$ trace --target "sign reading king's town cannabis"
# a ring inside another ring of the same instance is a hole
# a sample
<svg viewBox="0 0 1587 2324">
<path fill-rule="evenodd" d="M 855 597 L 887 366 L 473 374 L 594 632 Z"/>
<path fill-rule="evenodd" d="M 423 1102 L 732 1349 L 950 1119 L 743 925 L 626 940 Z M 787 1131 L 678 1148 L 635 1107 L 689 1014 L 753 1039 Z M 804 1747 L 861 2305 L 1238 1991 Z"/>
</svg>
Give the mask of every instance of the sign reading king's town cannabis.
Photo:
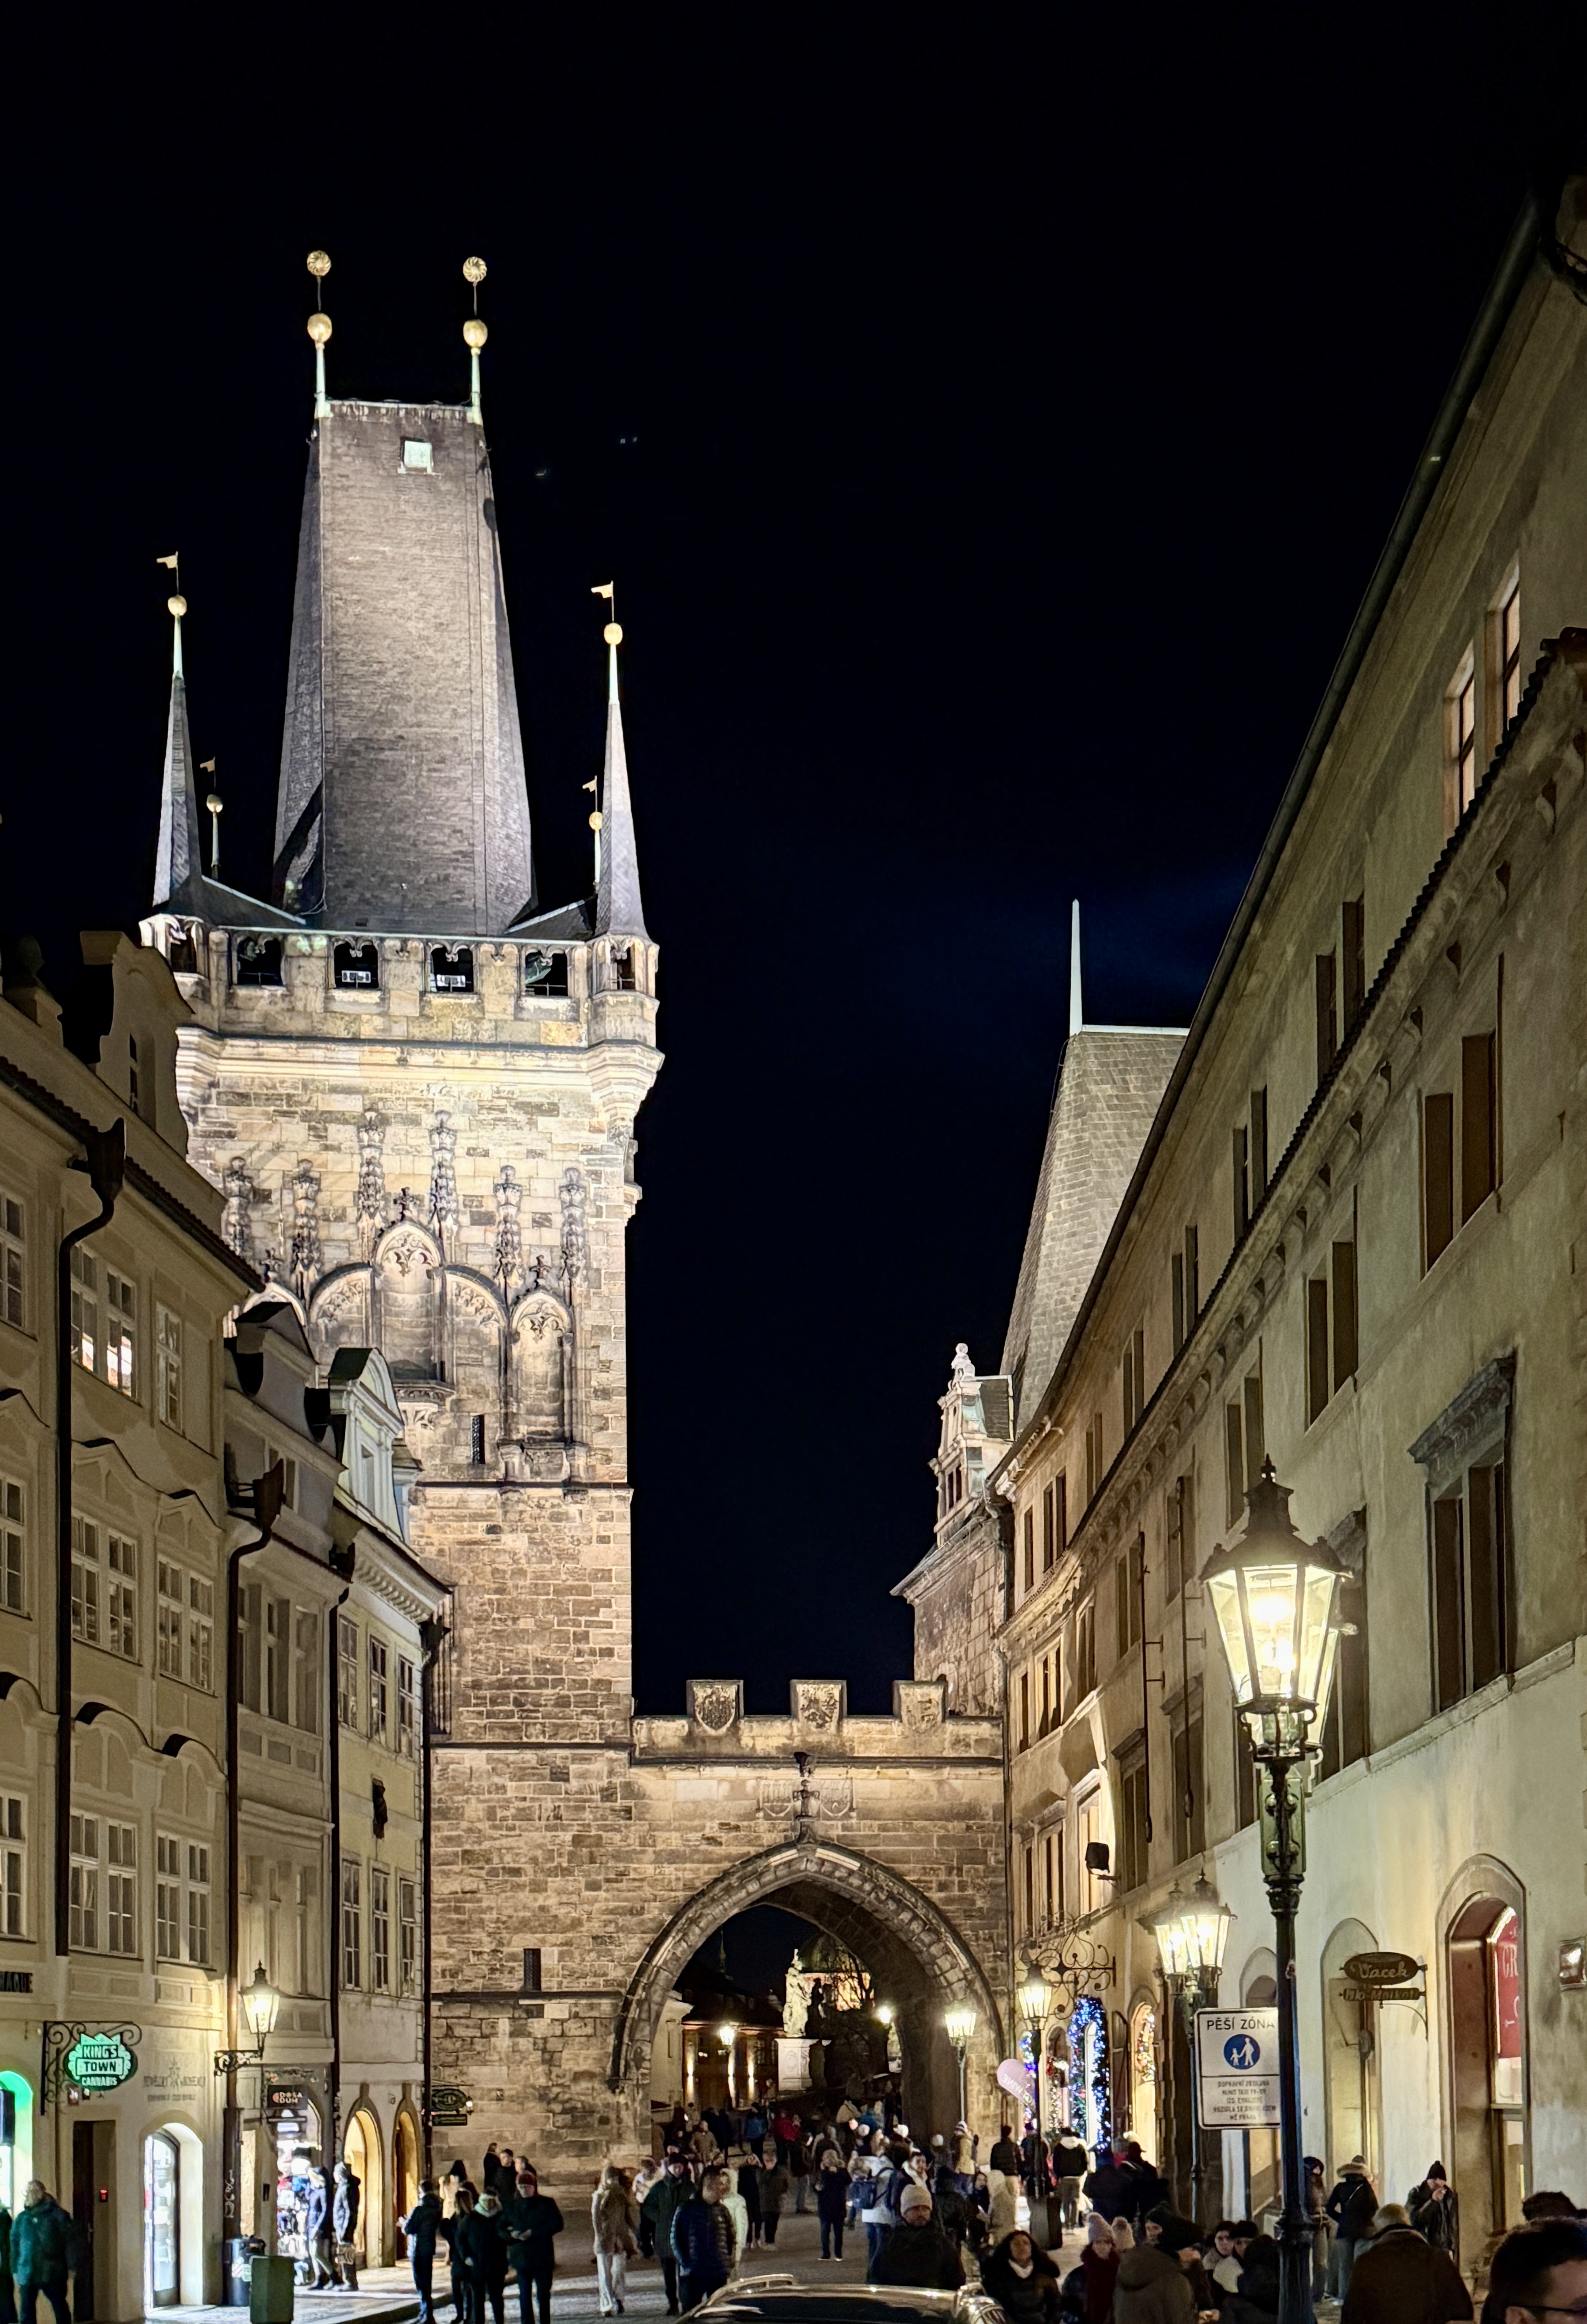
<svg viewBox="0 0 1587 2324">
<path fill-rule="evenodd" d="M 111 2091 L 129 2080 L 136 2069 L 135 2055 L 118 2033 L 87 2033 L 80 2034 L 65 2054 L 64 2066 L 69 2080 L 88 2095 Z"/>
</svg>

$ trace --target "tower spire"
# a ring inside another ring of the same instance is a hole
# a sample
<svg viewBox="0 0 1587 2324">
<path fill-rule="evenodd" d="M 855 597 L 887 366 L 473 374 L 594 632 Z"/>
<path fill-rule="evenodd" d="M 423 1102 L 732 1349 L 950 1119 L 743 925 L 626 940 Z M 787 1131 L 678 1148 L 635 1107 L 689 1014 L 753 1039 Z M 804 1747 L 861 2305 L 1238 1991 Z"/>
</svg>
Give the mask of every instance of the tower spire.
<svg viewBox="0 0 1587 2324">
<path fill-rule="evenodd" d="M 487 327 L 477 315 L 478 286 L 487 274 L 486 263 L 475 255 L 465 260 L 462 272 L 473 290 L 474 312 L 463 326 L 463 336 L 471 354 L 471 389 L 470 420 L 476 426 L 483 426 L 480 362 L 480 353 L 488 337 Z"/>
<path fill-rule="evenodd" d="M 192 752 L 186 706 L 181 631 L 188 603 L 180 594 L 173 594 L 167 601 L 173 622 L 171 686 L 153 892 L 153 908 L 186 902 L 188 889 L 203 877 Z"/>
<path fill-rule="evenodd" d="M 309 318 L 307 331 L 316 349 L 316 383 L 315 418 L 320 420 L 330 416 L 330 406 L 327 391 L 325 347 L 332 333 L 331 319 L 324 311 L 317 311 Z M 330 270 L 331 260 L 323 251 L 316 249 L 308 255 L 307 266 L 318 287 Z"/>
<path fill-rule="evenodd" d="M 1069 1032 L 1072 1036 L 1083 1028 L 1084 1019 L 1081 954 L 1080 909 L 1078 899 L 1072 901 L 1069 993 Z"/>
<path fill-rule="evenodd" d="M 609 650 L 609 691 L 604 765 L 601 796 L 602 823 L 600 827 L 595 933 L 646 936 L 640 887 L 618 679 L 617 649 L 623 636 L 620 624 L 607 622 L 603 633 Z M 611 596 L 613 585 L 607 585 L 595 594 Z"/>
</svg>

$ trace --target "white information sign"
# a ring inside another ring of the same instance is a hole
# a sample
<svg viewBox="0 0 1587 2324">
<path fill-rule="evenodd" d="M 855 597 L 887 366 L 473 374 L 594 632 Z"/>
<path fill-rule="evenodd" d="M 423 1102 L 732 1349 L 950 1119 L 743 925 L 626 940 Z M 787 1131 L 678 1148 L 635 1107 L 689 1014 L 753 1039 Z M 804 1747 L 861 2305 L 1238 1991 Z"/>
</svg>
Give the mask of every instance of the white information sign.
<svg viewBox="0 0 1587 2324">
<path fill-rule="evenodd" d="M 1206 2008 L 1195 2012 L 1198 2120 L 1202 2127 L 1276 2127 L 1280 2123 L 1278 2014 L 1276 2006 L 1224 2010 Z"/>
</svg>

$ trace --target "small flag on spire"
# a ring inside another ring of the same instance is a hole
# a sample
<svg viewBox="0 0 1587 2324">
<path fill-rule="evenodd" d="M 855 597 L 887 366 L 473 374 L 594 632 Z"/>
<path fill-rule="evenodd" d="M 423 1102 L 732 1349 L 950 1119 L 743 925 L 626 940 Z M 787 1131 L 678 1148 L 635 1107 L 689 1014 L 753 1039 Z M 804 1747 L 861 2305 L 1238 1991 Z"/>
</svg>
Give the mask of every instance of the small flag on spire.
<svg viewBox="0 0 1587 2324">
<path fill-rule="evenodd" d="M 591 594 L 610 601 L 614 599 L 614 585 L 612 581 L 603 585 L 592 586 Z"/>
<path fill-rule="evenodd" d="M 178 570 L 179 557 L 176 552 L 167 556 L 157 557 L 156 564 L 174 572 Z"/>
<path fill-rule="evenodd" d="M 208 761 L 199 762 L 200 770 L 208 773 L 214 773 L 217 762 L 214 758 Z"/>
</svg>

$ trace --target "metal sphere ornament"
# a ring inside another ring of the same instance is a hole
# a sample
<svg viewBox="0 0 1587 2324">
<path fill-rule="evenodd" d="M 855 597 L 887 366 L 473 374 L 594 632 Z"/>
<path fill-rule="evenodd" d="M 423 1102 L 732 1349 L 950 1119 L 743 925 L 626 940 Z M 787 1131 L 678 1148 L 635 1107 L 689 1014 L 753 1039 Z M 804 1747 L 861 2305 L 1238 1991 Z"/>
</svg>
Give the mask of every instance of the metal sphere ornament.
<svg viewBox="0 0 1587 2324">
<path fill-rule="evenodd" d="M 306 326 L 309 337 L 317 347 L 323 347 L 328 341 L 332 334 L 331 319 L 322 312 L 317 312 L 309 317 Z"/>
<path fill-rule="evenodd" d="M 486 277 L 487 270 L 485 261 L 476 256 L 471 256 L 464 262 L 462 270 L 465 279 L 472 285 L 476 286 Z"/>
<path fill-rule="evenodd" d="M 476 354 L 486 343 L 488 333 L 486 324 L 477 318 L 469 318 L 463 326 L 463 336 L 467 346 Z"/>
<path fill-rule="evenodd" d="M 610 622 L 604 626 L 603 633 L 604 640 L 610 647 L 619 645 L 623 641 L 623 633 L 621 625 L 614 622 Z"/>
<path fill-rule="evenodd" d="M 600 809 L 593 810 L 588 818 L 588 824 L 591 830 L 598 833 L 604 827 L 604 816 Z"/>
<path fill-rule="evenodd" d="M 186 614 L 188 608 L 185 597 L 177 593 L 168 597 L 168 612 L 174 617 L 179 619 Z"/>
<path fill-rule="evenodd" d="M 309 254 L 306 263 L 309 272 L 318 279 L 323 279 L 331 269 L 331 260 L 325 252 L 316 249 Z"/>
</svg>

